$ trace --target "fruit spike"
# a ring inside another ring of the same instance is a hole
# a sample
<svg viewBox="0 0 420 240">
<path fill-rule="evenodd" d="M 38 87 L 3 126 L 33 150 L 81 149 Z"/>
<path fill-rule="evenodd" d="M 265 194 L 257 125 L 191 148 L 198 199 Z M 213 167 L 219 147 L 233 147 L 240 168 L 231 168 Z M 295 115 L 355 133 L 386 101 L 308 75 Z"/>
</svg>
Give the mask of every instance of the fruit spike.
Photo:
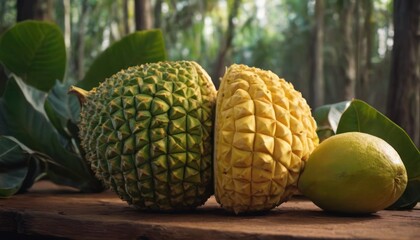
<svg viewBox="0 0 420 240">
<path fill-rule="evenodd" d="M 227 70 L 222 79 L 217 98 L 215 132 L 215 193 L 216 199 L 226 210 L 238 213 L 269 210 L 287 200 L 297 190 L 297 180 L 304 164 L 312 151 L 318 144 L 318 138 L 316 134 L 316 124 L 311 115 L 310 109 L 300 92 L 294 90 L 293 86 L 271 72 L 242 65 L 232 65 Z"/>
<path fill-rule="evenodd" d="M 78 96 L 82 106 L 79 123 L 81 143 L 91 167 L 98 177 L 124 200 L 140 209 L 159 210 L 191 209 L 203 204 L 213 192 L 212 163 L 212 136 L 214 108 L 216 97 L 216 90 L 209 76 L 197 63 L 188 61 L 151 63 L 128 68 L 117 73 L 104 81 L 97 87 L 88 92 L 73 86 L 70 91 Z"/>
<path fill-rule="evenodd" d="M 81 88 L 75 86 L 71 86 L 68 92 L 68 93 L 76 95 L 78 99 L 81 106 L 86 102 L 86 99 L 89 94 L 90 94 L 89 91 L 87 91 Z"/>
</svg>

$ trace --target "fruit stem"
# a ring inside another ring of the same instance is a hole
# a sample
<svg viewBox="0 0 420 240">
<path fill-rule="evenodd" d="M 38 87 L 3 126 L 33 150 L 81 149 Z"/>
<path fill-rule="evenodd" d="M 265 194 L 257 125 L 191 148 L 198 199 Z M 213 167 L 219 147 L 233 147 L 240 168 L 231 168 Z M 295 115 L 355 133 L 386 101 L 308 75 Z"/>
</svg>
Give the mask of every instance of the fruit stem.
<svg viewBox="0 0 420 240">
<path fill-rule="evenodd" d="M 81 106 L 86 102 L 86 99 L 89 94 L 90 94 L 89 91 L 87 91 L 81 88 L 75 86 L 71 86 L 68 92 L 69 94 L 73 94 L 77 96 L 78 99 Z"/>
</svg>

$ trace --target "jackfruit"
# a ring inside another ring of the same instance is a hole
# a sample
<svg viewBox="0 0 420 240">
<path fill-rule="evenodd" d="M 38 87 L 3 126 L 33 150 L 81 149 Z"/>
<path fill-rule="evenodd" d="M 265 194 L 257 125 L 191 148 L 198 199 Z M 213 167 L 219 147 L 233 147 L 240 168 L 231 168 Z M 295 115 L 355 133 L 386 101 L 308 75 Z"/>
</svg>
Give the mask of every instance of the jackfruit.
<svg viewBox="0 0 420 240">
<path fill-rule="evenodd" d="M 139 209 L 162 210 L 191 209 L 203 204 L 213 192 L 212 163 L 212 144 L 214 109 L 216 98 L 216 90 L 208 74 L 197 63 L 189 61 L 151 63 L 137 66 L 120 71 L 104 81 L 97 87 L 88 92 L 74 86 L 70 91 L 77 94 L 82 103 L 79 126 L 81 143 L 92 169 L 105 185 L 110 186 L 121 198 Z"/>
<path fill-rule="evenodd" d="M 214 170 L 216 199 L 226 210 L 238 213 L 263 211 L 271 209 L 288 200 L 297 190 L 297 182 L 300 174 L 309 155 L 318 144 L 318 138 L 316 132 L 316 124 L 311 114 L 310 108 L 300 93 L 294 89 L 293 85 L 280 78 L 274 73 L 256 68 L 236 64 L 229 67 L 222 79 L 217 98 L 215 132 L 215 157 Z"/>
</svg>

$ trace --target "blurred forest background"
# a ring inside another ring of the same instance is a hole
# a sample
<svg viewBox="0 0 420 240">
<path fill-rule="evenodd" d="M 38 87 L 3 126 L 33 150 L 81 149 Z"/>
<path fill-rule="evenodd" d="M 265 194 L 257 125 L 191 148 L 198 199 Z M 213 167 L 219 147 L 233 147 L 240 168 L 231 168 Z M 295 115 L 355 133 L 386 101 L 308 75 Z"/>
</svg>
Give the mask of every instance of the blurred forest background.
<svg viewBox="0 0 420 240">
<path fill-rule="evenodd" d="M 309 0 L 305 1 L 287 0 L 127 0 L 0 0 L 0 34 L 19 20 L 38 19 L 54 22 L 61 28 L 65 38 L 68 59 L 67 78 L 78 80 L 82 79 L 92 60 L 113 42 L 136 30 L 160 28 L 164 35 L 169 60 L 195 60 L 208 71 L 216 85 L 226 66 L 237 62 L 270 70 L 294 84 L 313 108 L 326 104 L 357 98 L 367 102 L 385 114 L 406 130 L 418 147 L 420 139 L 420 0 Z"/>
</svg>

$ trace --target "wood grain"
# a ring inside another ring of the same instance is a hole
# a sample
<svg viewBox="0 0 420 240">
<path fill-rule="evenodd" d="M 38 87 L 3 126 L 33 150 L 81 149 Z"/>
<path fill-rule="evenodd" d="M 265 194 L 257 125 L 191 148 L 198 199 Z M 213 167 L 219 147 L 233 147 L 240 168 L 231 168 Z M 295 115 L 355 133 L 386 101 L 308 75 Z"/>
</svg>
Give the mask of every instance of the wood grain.
<svg viewBox="0 0 420 240">
<path fill-rule="evenodd" d="M 0 232 L 4 232 L 62 237 L 73 239 L 211 239 L 344 239 L 352 238 L 363 239 L 420 239 L 420 203 L 412 211 L 381 211 L 375 214 L 364 216 L 348 216 L 332 215 L 321 210 L 309 201 L 301 197 L 293 199 L 270 211 L 262 214 L 236 216 L 226 212 L 220 208 L 213 197 L 203 206 L 194 211 L 170 213 L 159 213 L 143 212 L 130 207 L 113 193 L 109 191 L 97 194 L 86 194 L 80 193 L 70 188 L 59 187 L 48 182 L 38 182 L 28 193 L 17 195 L 9 199 L 0 199 Z"/>
</svg>

